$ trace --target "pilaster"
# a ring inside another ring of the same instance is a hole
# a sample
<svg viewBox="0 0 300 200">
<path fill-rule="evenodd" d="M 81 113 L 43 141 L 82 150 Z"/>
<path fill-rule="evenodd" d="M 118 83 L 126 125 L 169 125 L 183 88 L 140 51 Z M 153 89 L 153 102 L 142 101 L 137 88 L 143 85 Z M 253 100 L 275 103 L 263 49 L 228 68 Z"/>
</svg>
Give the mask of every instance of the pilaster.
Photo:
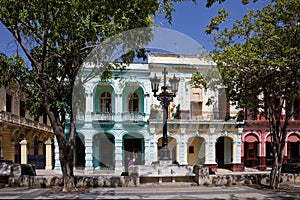
<svg viewBox="0 0 300 200">
<path fill-rule="evenodd" d="M 54 173 L 57 174 L 62 174 L 60 161 L 59 156 L 59 148 L 58 143 L 56 137 L 54 140 L 55 156 Z"/>
<path fill-rule="evenodd" d="M 122 154 L 123 154 L 122 146 L 123 142 L 122 139 L 115 139 L 115 172 L 116 174 L 120 174 L 124 171 L 123 162 L 123 158 Z"/>
<path fill-rule="evenodd" d="M 145 146 L 144 147 L 144 153 L 145 165 L 149 165 L 151 164 L 150 157 L 150 139 L 145 139 L 144 142 Z"/>
<path fill-rule="evenodd" d="M 185 130 L 186 130 L 185 128 L 181 128 L 180 137 L 179 146 L 178 150 L 179 148 L 179 158 L 178 162 L 181 164 L 188 164 L 187 159 L 187 143 L 185 136 Z"/>
<path fill-rule="evenodd" d="M 48 139 L 45 143 L 46 154 L 46 158 L 45 161 L 46 159 L 46 164 L 45 169 L 47 170 L 51 170 L 52 168 L 52 150 L 51 145 L 52 143 L 50 139 Z"/>
<path fill-rule="evenodd" d="M 87 133 L 86 135 L 85 133 L 85 139 L 84 137 L 85 141 L 85 173 L 87 173 L 87 174 L 92 172 L 93 170 L 93 165 L 92 160 L 93 162 L 93 155 L 92 157 L 93 152 L 92 145 L 92 135 L 91 133 Z"/>
<path fill-rule="evenodd" d="M 19 143 L 21 146 L 21 164 L 27 164 L 27 141 L 28 140 L 24 139 Z"/>
</svg>

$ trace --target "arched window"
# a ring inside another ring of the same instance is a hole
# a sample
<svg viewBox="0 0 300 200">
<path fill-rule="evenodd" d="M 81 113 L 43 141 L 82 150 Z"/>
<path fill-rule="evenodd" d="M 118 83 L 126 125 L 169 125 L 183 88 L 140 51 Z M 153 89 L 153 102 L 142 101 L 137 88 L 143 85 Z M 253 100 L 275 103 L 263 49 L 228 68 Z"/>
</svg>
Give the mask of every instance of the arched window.
<svg viewBox="0 0 300 200">
<path fill-rule="evenodd" d="M 111 105 L 112 100 L 111 95 L 109 92 L 103 92 L 100 97 L 100 112 L 112 112 Z"/>
<path fill-rule="evenodd" d="M 139 110 L 139 98 L 137 94 L 135 93 L 131 93 L 130 95 L 129 93 L 128 100 L 128 111 L 131 112 L 138 112 Z"/>
</svg>

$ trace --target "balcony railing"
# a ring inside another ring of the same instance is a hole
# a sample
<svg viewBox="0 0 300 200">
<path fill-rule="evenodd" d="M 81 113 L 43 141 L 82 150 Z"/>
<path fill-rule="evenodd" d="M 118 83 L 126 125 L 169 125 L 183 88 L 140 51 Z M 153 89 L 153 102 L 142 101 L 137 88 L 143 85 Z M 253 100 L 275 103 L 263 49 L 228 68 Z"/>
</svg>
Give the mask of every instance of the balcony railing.
<svg viewBox="0 0 300 200">
<path fill-rule="evenodd" d="M 122 113 L 122 120 L 125 121 L 138 122 L 145 121 L 145 113 L 137 112 L 126 112 Z"/>
<path fill-rule="evenodd" d="M 114 121 L 114 113 L 106 112 L 98 112 L 96 113 L 92 113 L 92 120 L 95 121 Z"/>
<path fill-rule="evenodd" d="M 179 119 L 175 119 L 172 117 L 172 113 L 170 114 L 171 118 L 169 119 L 180 120 L 225 120 L 226 114 L 226 112 L 211 112 L 203 111 L 199 112 L 196 116 L 194 113 L 192 115 L 189 110 L 181 110 L 180 118 Z M 162 112 L 158 112 L 155 116 L 149 115 L 153 117 L 150 119 L 162 120 Z M 237 112 L 230 112 L 230 117 L 231 117 L 236 119 L 237 115 Z"/>
<path fill-rule="evenodd" d="M 49 126 L 32 120 L 21 116 L 4 111 L 1 111 L 0 114 L 0 120 L 11 123 L 19 125 L 23 125 L 24 126 L 33 128 L 49 132 L 53 132 L 52 128 Z"/>
</svg>

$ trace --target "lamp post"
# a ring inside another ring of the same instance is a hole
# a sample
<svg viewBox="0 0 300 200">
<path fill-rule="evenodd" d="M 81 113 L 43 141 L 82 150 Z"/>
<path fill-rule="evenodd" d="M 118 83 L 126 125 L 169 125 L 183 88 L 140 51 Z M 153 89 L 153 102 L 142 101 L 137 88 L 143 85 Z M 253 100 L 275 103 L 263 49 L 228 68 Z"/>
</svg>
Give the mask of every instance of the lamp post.
<svg viewBox="0 0 300 200">
<path fill-rule="evenodd" d="M 153 78 L 150 78 L 152 91 L 154 93 L 154 97 L 157 97 L 157 100 L 160 101 L 163 108 L 163 131 L 162 152 L 162 156 L 161 160 L 170 160 L 170 153 L 168 149 L 168 145 L 167 126 L 168 106 L 173 99 L 175 96 L 176 98 L 176 93 L 178 90 L 179 78 L 176 78 L 174 73 L 173 78 L 169 79 L 169 80 L 171 87 L 172 93 L 171 93 L 167 91 L 168 87 L 166 85 L 166 75 L 168 74 L 168 70 L 167 72 L 165 67 L 162 73 L 164 77 L 164 83 L 162 87 L 161 88 L 161 92 L 160 94 L 156 94 L 158 91 L 160 80 L 155 74 Z"/>
</svg>

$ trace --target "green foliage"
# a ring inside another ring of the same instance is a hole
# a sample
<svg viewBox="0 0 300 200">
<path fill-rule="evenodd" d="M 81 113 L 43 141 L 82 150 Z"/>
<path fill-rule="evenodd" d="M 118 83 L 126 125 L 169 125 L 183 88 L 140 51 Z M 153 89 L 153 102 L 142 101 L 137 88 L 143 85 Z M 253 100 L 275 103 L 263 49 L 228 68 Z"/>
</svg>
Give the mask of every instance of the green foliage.
<svg viewBox="0 0 300 200">
<path fill-rule="evenodd" d="M 224 22 L 224 12 L 212 20 L 212 24 L 208 26 L 207 32 L 213 34 L 216 48 L 213 52 L 213 57 L 221 73 L 224 83 L 228 89 L 228 94 L 231 101 L 236 102 L 239 108 L 246 108 L 252 110 L 254 115 L 259 114 L 264 115 L 269 122 L 273 140 L 273 146 L 274 164 L 270 178 L 270 184 L 273 188 L 278 187 L 280 171 L 287 134 L 286 130 L 293 113 L 293 103 L 300 93 L 300 45 L 299 41 L 300 35 L 300 20 L 299 16 L 300 4 L 298 0 L 280 0 L 271 2 L 271 3 L 255 13 L 252 9 L 241 20 L 237 20 L 230 29 L 219 30 L 220 24 Z"/>
<path fill-rule="evenodd" d="M 211 7 L 214 3 L 218 2 L 220 4 L 226 1 L 227 0 L 207 0 L 206 5 L 206 7 Z M 249 3 L 251 1 L 249 0 L 242 0 L 242 4 L 244 4 L 244 5 Z M 257 2 L 259 0 L 253 0 L 253 2 Z"/>
<path fill-rule="evenodd" d="M 268 105 L 262 106 L 263 101 L 275 102 L 275 98 L 282 98 L 286 100 L 294 99 L 299 93 L 299 58 L 300 50 L 298 41 L 299 35 L 299 17 L 298 11 L 300 8 L 298 1 L 280 1 L 280 3 L 272 4 L 267 6 L 262 10 L 255 13 L 251 11 L 241 20 L 237 20 L 231 30 L 225 29 L 220 32 L 216 24 L 224 22 L 224 12 L 220 13 L 221 17 L 217 17 L 212 20 L 213 26 L 208 26 L 208 32 L 215 31 L 219 33 L 214 32 L 215 47 L 219 48 L 213 51 L 213 58 L 217 63 L 225 84 L 229 89 L 229 95 L 233 101 L 237 101 L 239 107 L 253 108 L 253 110 L 263 109 Z M 265 99 L 260 99 L 256 97 L 264 92 Z M 277 107 L 276 113 L 280 113 L 280 107 Z M 272 99 L 266 96 L 272 96 Z"/>
<path fill-rule="evenodd" d="M 180 0 L 166 0 L 162 1 L 154 0 L 141 1 L 137 0 L 120 1 L 114 0 L 49 0 L 45 1 L 33 0 L 29 1 L 21 0 L 5 0 L 0 3 L 0 20 L 16 39 L 30 62 L 32 66 L 26 66 L 19 57 L 13 58 L 7 58 L 1 54 L 1 71 L 7 76 L 1 76 L 1 85 L 13 80 L 17 81 L 24 92 L 28 94 L 27 101 L 31 114 L 37 116 L 44 112 L 47 113 L 60 147 L 60 159 L 64 176 L 67 172 L 72 177 L 73 150 L 75 126 L 74 114 L 80 101 L 76 101 L 75 108 L 72 107 L 73 91 L 85 96 L 81 88 L 74 88 L 76 79 L 84 61 L 93 49 L 107 39 L 118 34 L 131 29 L 148 27 L 154 23 L 153 16 L 161 9 L 170 22 L 174 2 L 180 2 Z M 123 62 L 128 63 L 137 55 L 144 56 L 143 50 L 129 52 L 122 56 Z M 111 52 L 128 38 L 120 38 L 106 47 L 105 51 Z M 151 38 L 148 34 L 130 39 L 139 44 L 146 44 Z M 63 131 L 67 114 L 70 119 L 70 135 L 66 139 Z M 128 49 L 128 44 L 123 44 L 122 49 Z M 109 70 L 114 68 L 108 68 L 106 76 L 110 76 Z M 133 37 L 129 33 L 126 37 Z M 73 184 L 64 184 L 68 187 Z M 69 165 L 69 171 L 65 167 Z M 120 67 L 115 65 L 110 67 Z"/>
</svg>

